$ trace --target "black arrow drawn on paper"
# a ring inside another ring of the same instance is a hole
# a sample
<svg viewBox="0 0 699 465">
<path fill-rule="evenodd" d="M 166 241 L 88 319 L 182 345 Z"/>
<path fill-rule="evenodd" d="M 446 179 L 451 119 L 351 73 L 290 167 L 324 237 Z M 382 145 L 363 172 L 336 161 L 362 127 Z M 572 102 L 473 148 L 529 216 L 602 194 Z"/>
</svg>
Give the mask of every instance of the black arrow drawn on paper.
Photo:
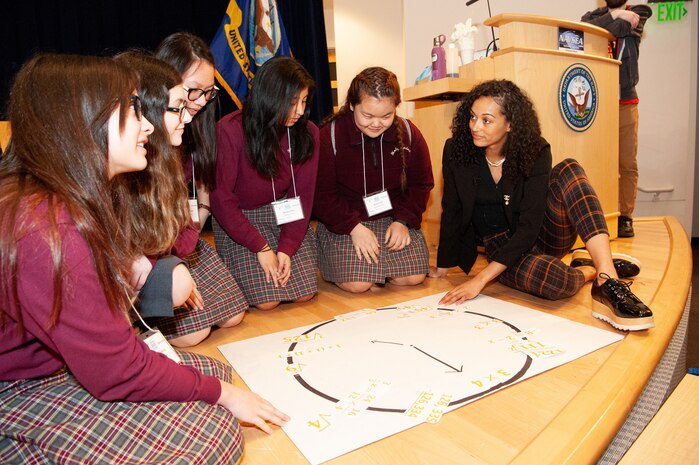
<svg viewBox="0 0 699 465">
<path fill-rule="evenodd" d="M 431 355 L 426 352 L 415 346 L 411 345 L 411 347 L 412 347 L 420 352 L 437 361 L 450 368 L 455 372 L 462 372 L 463 370 L 463 365 L 459 368 L 458 369 L 439 359 Z"/>
<path fill-rule="evenodd" d="M 373 343 L 391 344 L 394 345 L 403 345 L 405 344 L 395 342 L 385 341 L 375 340 L 370 341 Z"/>
</svg>

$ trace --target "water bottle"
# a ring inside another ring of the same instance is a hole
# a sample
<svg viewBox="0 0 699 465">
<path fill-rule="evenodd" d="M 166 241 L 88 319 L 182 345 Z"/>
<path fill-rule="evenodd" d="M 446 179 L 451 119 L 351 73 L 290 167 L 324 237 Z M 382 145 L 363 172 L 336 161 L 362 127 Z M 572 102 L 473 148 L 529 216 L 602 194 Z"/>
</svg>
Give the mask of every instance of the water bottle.
<svg viewBox="0 0 699 465">
<path fill-rule="evenodd" d="M 446 77 L 446 57 L 444 48 L 442 46 L 446 40 L 445 35 L 441 34 L 434 38 L 432 52 L 432 80 L 434 81 Z"/>
</svg>

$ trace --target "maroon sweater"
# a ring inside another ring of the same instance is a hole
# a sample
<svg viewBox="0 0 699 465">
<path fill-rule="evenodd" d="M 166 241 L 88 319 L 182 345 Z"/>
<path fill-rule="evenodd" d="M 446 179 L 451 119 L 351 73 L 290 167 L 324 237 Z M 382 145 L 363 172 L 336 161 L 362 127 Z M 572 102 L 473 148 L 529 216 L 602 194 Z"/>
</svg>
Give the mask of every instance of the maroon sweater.
<svg viewBox="0 0 699 465">
<path fill-rule="evenodd" d="M 202 400 L 212 404 L 219 399 L 221 391 L 220 383 L 215 377 L 205 376 L 192 367 L 178 365 L 162 354 L 153 352 L 135 335 L 131 326 L 122 312 L 109 307 L 99 280 L 90 249 L 65 209 L 59 213 L 58 224 L 64 263 L 62 283 L 63 302 L 59 320 L 53 328 L 47 328 L 53 300 L 53 267 L 50 249 L 46 239 L 48 222 L 45 203 L 33 212 L 25 212 L 26 216 L 33 215 L 38 223 L 17 242 L 17 277 L 20 308 L 24 327 L 20 332 L 16 319 L 17 312 L 12 299 L 2 295 L 1 309 L 5 312 L 5 325 L 0 331 L 0 381 L 45 377 L 66 366 L 81 385 L 97 398 L 103 400 L 154 401 L 187 401 Z"/>
<path fill-rule="evenodd" d="M 216 189 L 210 193 L 212 213 L 218 222 L 231 239 L 255 253 L 260 251 L 267 242 L 244 215 L 242 210 L 252 210 L 271 204 L 274 200 L 271 177 L 260 175 L 247 160 L 242 124 L 242 113 L 238 111 L 221 118 L 217 125 L 217 142 Z M 282 252 L 291 257 L 299 248 L 307 232 L 313 204 L 318 164 L 318 128 L 309 121 L 308 128 L 314 139 L 314 147 L 312 156 L 304 162 L 293 165 L 297 194 L 300 198 L 304 214 L 304 219 L 282 225 L 277 251 Z M 280 169 L 274 179 L 274 186 L 277 200 L 294 196 L 287 136 L 285 131 L 280 141 L 280 150 L 277 154 Z"/>
<path fill-rule="evenodd" d="M 336 155 L 334 154 L 331 141 L 331 124 L 325 125 L 320 132 L 320 156 L 314 213 L 329 230 L 337 234 L 349 234 L 359 222 L 387 217 L 405 221 L 410 228 L 419 228 L 430 192 L 434 184 L 428 147 L 418 128 L 410 122 L 411 141 L 405 131 L 404 142 L 409 150 L 407 154 L 407 187 L 403 193 L 401 185 L 402 162 L 398 145 L 397 131 L 393 125 L 383 134 L 383 152 L 385 187 L 389 195 L 393 209 L 369 218 L 363 201 L 364 193 L 364 180 L 362 158 L 362 132 L 355 126 L 353 113 L 349 112 L 335 120 Z M 364 155 L 366 167 L 367 194 L 381 190 L 381 154 L 379 137 L 373 140 L 364 135 Z M 405 124 L 400 118 L 396 124 Z M 374 164 L 374 154 L 378 162 Z"/>
</svg>

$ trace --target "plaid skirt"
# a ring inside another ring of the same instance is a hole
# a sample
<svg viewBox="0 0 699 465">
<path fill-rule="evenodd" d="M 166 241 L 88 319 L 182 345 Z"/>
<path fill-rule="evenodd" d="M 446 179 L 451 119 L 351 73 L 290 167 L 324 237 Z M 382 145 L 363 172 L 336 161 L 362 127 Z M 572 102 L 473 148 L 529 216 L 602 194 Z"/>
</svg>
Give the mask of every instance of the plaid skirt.
<svg viewBox="0 0 699 465">
<path fill-rule="evenodd" d="M 243 438 L 236 418 L 225 408 L 200 401 L 190 402 L 104 402 L 92 397 L 66 369 L 44 378 L 0 383 L 0 463 L 29 465 L 68 464 L 73 465 L 96 464 L 122 465 L 165 464 L 173 465 L 210 464 L 237 464 L 243 453 Z M 232 374 L 230 367 L 212 359 L 185 352 L 179 352 L 184 364 L 196 367 L 204 373 L 231 382 Z"/>
<path fill-rule="evenodd" d="M 319 265 L 324 280 L 336 283 L 341 282 L 362 282 L 385 283 L 386 278 L 392 278 L 429 273 L 429 252 L 422 231 L 415 229 L 409 229 L 411 243 L 403 249 L 398 251 L 388 250 L 383 243 L 386 231 L 393 221 L 391 218 L 382 218 L 372 221 L 365 221 L 361 223 L 372 230 L 380 243 L 379 264 L 370 264 L 357 257 L 350 235 L 331 233 L 322 223 L 318 223 L 316 231 L 319 244 Z"/>
<path fill-rule="evenodd" d="M 274 287 L 274 282 L 266 283 L 264 272 L 260 265 L 256 254 L 231 239 L 215 219 L 212 222 L 216 249 L 223 262 L 240 286 L 246 299 L 251 306 L 263 303 L 277 301 L 294 301 L 300 298 L 317 293 L 317 245 L 315 236 L 310 225 L 300 247 L 291 258 L 291 275 L 285 287 Z M 267 205 L 254 210 L 243 210 L 244 214 L 251 223 L 261 234 L 273 250 L 277 249 L 281 228 L 276 221 L 271 205 Z"/>
<path fill-rule="evenodd" d="M 200 311 L 191 309 L 185 306 L 174 308 L 174 317 L 149 318 L 148 322 L 156 326 L 167 338 L 172 338 L 190 334 L 226 321 L 247 309 L 248 304 L 240 288 L 211 245 L 199 238 L 195 251 L 184 259 L 204 301 L 204 309 Z"/>
</svg>

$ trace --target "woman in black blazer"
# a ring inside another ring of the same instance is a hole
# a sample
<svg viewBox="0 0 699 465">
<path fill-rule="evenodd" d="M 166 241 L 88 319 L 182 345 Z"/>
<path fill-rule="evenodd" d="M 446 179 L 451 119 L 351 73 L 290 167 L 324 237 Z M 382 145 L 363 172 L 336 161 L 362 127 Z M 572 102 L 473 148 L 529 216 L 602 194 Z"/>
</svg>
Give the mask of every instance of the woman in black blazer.
<svg viewBox="0 0 699 465">
<path fill-rule="evenodd" d="M 431 268 L 430 277 L 445 277 L 449 267 L 458 266 L 468 274 L 476 260 L 478 244 L 484 245 L 488 265 L 472 278 L 448 292 L 441 300 L 441 304 L 461 303 L 478 295 L 488 283 L 496 279 L 507 286 L 548 299 L 559 299 L 572 296 L 587 282 L 592 281 L 593 315 L 623 330 L 638 330 L 654 327 L 652 312 L 629 289 L 629 284 L 618 280 L 638 275 L 641 265 L 634 257 L 611 253 L 606 222 L 598 199 L 581 166 L 574 159 L 566 159 L 552 168 L 552 157 L 549 144 L 542 138 L 538 118 L 531 101 L 514 83 L 504 80 L 482 82 L 468 93 L 458 108 L 452 124 L 452 138 L 446 141 L 443 156 L 444 191 L 437 268 Z M 587 249 L 575 252 L 570 266 L 560 261 L 572 248 L 579 234 Z"/>
</svg>

